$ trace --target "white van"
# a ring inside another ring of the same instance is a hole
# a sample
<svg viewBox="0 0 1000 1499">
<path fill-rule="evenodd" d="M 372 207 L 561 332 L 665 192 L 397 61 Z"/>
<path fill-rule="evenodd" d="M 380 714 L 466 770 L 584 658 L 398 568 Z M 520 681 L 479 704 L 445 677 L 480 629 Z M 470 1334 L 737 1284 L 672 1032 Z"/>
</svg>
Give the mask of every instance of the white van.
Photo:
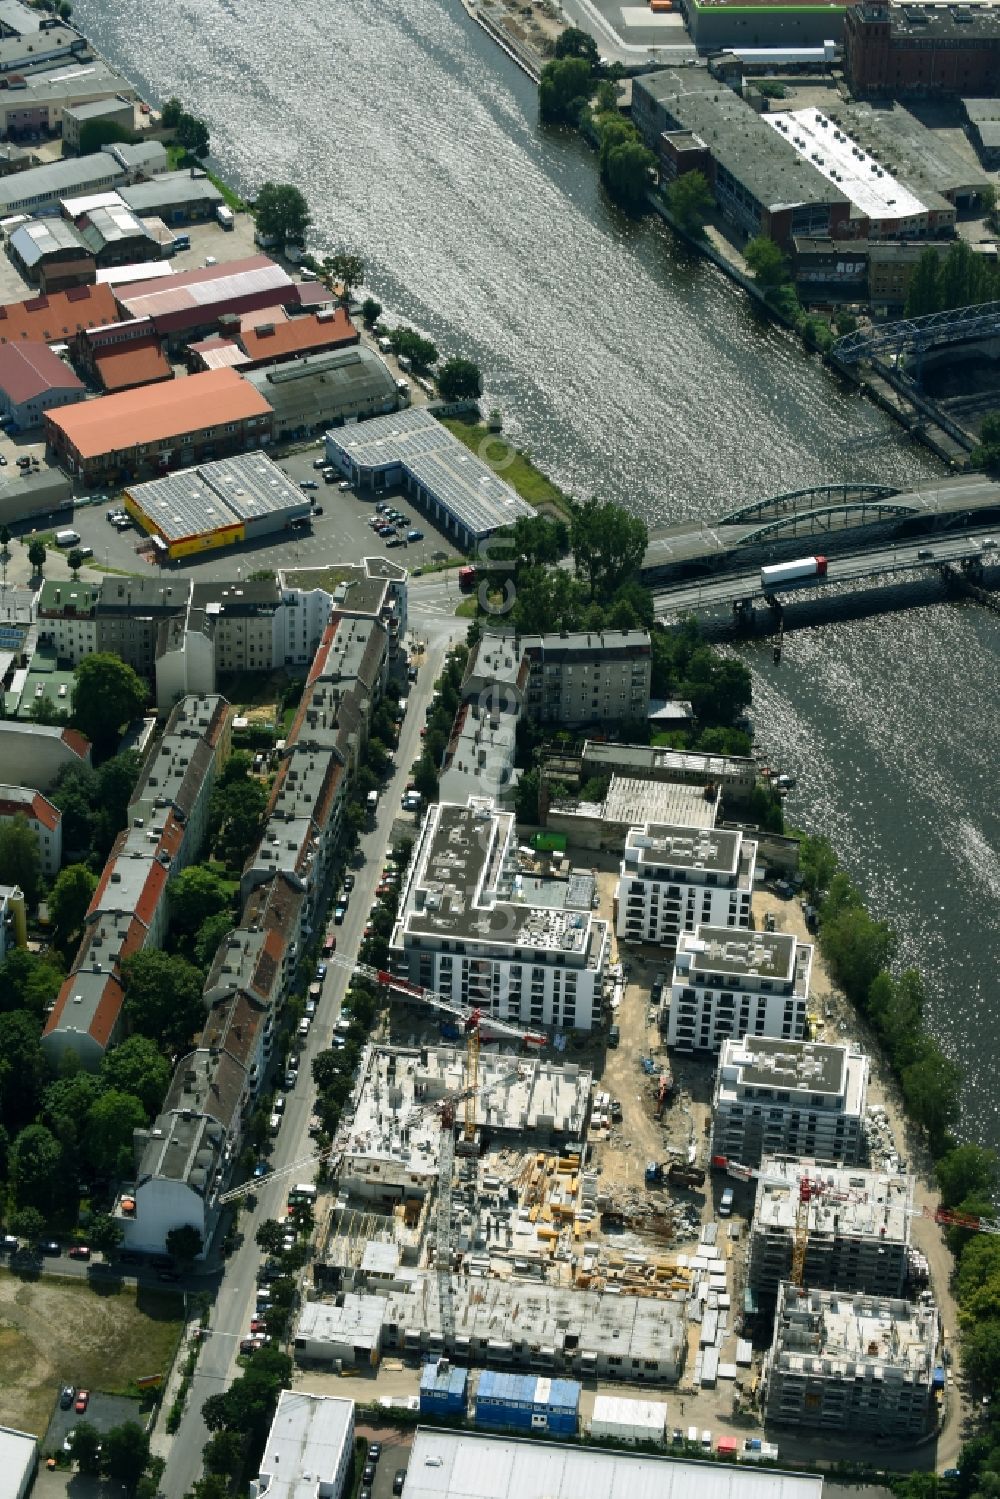
<svg viewBox="0 0 1000 1499">
<path fill-rule="evenodd" d="M 367 796 L 367 805 L 369 813 L 373 815 L 376 811 L 378 803 L 378 792 L 372 789 Z"/>
<path fill-rule="evenodd" d="M 75 530 L 69 529 L 64 529 L 56 532 L 55 537 L 56 545 L 61 548 L 67 548 L 75 546 L 80 543 L 81 537 Z"/>
</svg>

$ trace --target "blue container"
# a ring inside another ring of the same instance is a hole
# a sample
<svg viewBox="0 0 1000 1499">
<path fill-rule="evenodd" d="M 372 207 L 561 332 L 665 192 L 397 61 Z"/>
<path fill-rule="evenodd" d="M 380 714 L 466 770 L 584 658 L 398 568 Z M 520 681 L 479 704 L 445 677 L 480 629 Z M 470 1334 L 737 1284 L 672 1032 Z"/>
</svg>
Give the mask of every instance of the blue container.
<svg viewBox="0 0 1000 1499">
<path fill-rule="evenodd" d="M 477 1426 L 517 1431 L 540 1431 L 560 1435 L 572 1435 L 578 1431 L 581 1387 L 578 1381 L 486 1370 L 480 1375 L 475 1404 L 475 1422 Z"/>
<path fill-rule="evenodd" d="M 419 1397 L 421 1414 L 464 1415 L 466 1407 L 467 1370 L 450 1365 L 446 1360 L 426 1362 L 421 1373 Z"/>
</svg>

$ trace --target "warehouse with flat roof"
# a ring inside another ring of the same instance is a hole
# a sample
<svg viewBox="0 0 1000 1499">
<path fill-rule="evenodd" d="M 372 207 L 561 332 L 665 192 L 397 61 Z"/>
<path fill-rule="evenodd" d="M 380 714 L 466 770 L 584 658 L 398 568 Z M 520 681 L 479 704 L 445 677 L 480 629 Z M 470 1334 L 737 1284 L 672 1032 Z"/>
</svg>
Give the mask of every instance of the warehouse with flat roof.
<svg viewBox="0 0 1000 1499">
<path fill-rule="evenodd" d="M 413 1441 L 402 1499 L 521 1499 L 544 1495 L 548 1499 L 671 1499 L 822 1499 L 823 1477 L 818 1475 L 654 1456 L 513 1437 L 418 1427 Z"/>
<path fill-rule="evenodd" d="M 264 452 L 254 452 L 188 469 L 125 490 L 125 506 L 146 532 L 162 543 L 162 554 L 172 559 L 240 542 L 252 541 L 285 529 L 310 515 L 310 500 Z"/>
<path fill-rule="evenodd" d="M 410 408 L 347 429 L 328 432 L 326 440 L 328 458 L 358 487 L 378 491 L 399 485 L 410 499 L 421 505 L 440 528 L 454 537 L 458 545 L 468 552 L 498 529 L 535 514 L 533 507 L 423 408 Z"/>
<path fill-rule="evenodd" d="M 285 364 L 249 371 L 245 378 L 267 401 L 274 413 L 274 435 L 276 439 L 324 431 L 333 423 L 361 421 L 395 411 L 399 403 L 399 396 L 393 376 L 378 355 L 363 345 L 301 357 Z"/>
</svg>

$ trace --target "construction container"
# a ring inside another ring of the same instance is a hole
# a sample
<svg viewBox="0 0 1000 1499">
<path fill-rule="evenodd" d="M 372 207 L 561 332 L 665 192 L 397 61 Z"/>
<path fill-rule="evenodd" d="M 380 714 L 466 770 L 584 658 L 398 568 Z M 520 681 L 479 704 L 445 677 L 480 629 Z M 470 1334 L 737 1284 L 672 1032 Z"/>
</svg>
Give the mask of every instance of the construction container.
<svg viewBox="0 0 1000 1499">
<path fill-rule="evenodd" d="M 455 1367 L 448 1359 L 442 1358 L 424 1363 L 421 1373 L 419 1392 L 419 1406 L 421 1414 L 454 1415 L 464 1415 L 466 1408 L 468 1373 L 467 1369 Z"/>
<path fill-rule="evenodd" d="M 663 1442 L 665 1438 L 667 1414 L 667 1405 L 662 1402 L 599 1395 L 595 1397 L 590 1434 L 594 1437 L 607 1437 L 630 1444 L 638 1442 Z"/>
<path fill-rule="evenodd" d="M 474 1425 L 507 1430 L 548 1432 L 554 1435 L 576 1435 L 578 1431 L 581 1385 L 578 1381 L 488 1370 L 480 1374 L 475 1400 Z"/>
</svg>

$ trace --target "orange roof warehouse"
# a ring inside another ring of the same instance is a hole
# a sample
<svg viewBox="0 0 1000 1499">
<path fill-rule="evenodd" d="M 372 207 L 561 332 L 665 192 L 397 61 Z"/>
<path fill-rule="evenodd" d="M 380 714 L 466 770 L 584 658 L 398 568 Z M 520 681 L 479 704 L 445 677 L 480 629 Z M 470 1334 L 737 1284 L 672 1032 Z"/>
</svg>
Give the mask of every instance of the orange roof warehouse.
<svg viewBox="0 0 1000 1499">
<path fill-rule="evenodd" d="M 311 506 L 308 497 L 264 452 L 254 452 L 211 463 L 126 489 L 125 506 L 147 532 L 154 536 L 160 555 L 173 559 L 269 535 L 309 518 Z"/>
<path fill-rule="evenodd" d="M 108 395 L 48 413 L 45 418 L 46 440 L 53 455 L 72 473 L 92 482 L 118 477 L 131 480 L 144 468 L 156 471 L 218 457 L 222 453 L 258 447 L 270 439 L 274 412 L 253 386 L 232 369 L 220 369 Z"/>
</svg>

